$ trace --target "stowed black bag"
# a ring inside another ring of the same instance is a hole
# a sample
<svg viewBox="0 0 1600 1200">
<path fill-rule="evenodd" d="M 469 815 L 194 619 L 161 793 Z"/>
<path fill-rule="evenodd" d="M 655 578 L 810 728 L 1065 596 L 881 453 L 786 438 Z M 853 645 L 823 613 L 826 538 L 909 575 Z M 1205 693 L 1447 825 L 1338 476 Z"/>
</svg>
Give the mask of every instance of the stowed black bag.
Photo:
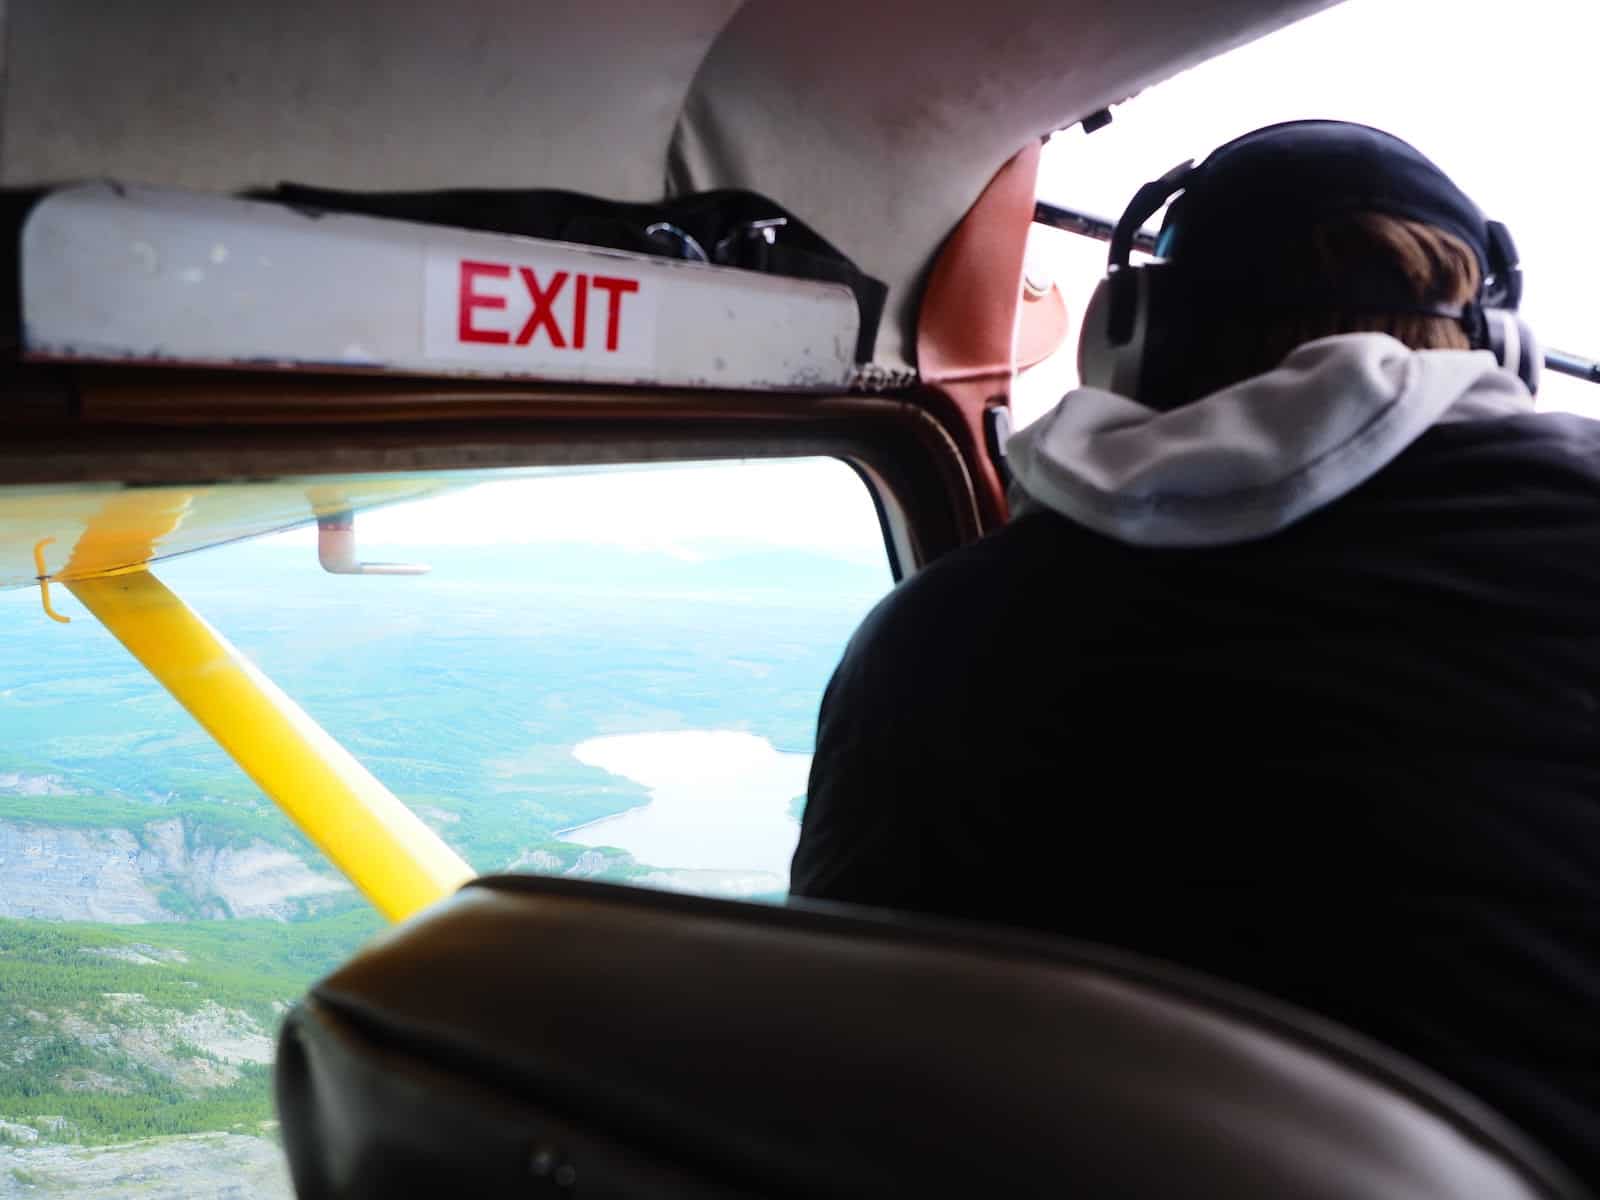
<svg viewBox="0 0 1600 1200">
<path fill-rule="evenodd" d="M 250 193 L 251 197 L 325 211 L 362 214 L 480 231 L 521 235 L 741 268 L 790 277 L 846 284 L 856 296 L 860 319 L 856 362 L 870 360 L 888 289 L 882 282 L 866 275 L 832 245 L 777 204 L 756 193 L 742 190 L 717 190 L 654 203 L 622 203 L 567 191 L 467 189 L 423 192 L 349 192 L 287 183 Z"/>
</svg>

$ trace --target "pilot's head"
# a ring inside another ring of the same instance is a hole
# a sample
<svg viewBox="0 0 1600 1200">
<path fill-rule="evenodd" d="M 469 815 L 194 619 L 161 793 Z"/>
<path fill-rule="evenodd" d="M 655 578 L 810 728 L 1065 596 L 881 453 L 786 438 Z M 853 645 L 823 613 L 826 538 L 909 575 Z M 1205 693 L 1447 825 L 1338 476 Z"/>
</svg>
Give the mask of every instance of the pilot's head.
<svg viewBox="0 0 1600 1200">
<path fill-rule="evenodd" d="M 1508 367 L 1537 366 L 1535 348 L 1521 344 L 1527 333 L 1511 313 L 1520 297 L 1521 276 L 1510 237 L 1415 148 L 1379 130 L 1340 122 L 1310 121 L 1267 127 L 1224 145 L 1197 167 L 1183 167 L 1142 189 L 1119 224 L 1110 273 L 1086 315 L 1079 359 L 1084 382 L 1133 395 L 1151 407 L 1170 408 L 1271 369 L 1304 342 L 1336 334 L 1371 331 L 1389 334 L 1414 349 L 1492 349 L 1511 337 Z M 1133 233 L 1174 193 L 1156 246 L 1158 265 L 1126 266 Z"/>
</svg>

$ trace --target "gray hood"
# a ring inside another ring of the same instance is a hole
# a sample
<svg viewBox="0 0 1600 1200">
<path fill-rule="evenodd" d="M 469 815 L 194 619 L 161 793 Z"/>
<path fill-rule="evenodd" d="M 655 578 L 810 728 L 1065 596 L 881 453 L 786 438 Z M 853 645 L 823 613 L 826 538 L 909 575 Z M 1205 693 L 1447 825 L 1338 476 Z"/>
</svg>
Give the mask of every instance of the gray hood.
<svg viewBox="0 0 1600 1200">
<path fill-rule="evenodd" d="M 1320 339 L 1297 348 L 1278 368 L 1168 412 L 1155 411 L 1117 394 L 1089 387 L 1070 391 L 1048 416 L 1013 435 L 1006 450 L 1021 497 L 1018 512 L 1040 504 L 1104 535 L 1135 545 L 1181 547 L 1225 545 L 1266 537 L 1345 495 L 1387 465 L 1430 426 L 1445 420 L 1485 419 L 1533 411 L 1533 400 L 1523 384 L 1484 351 L 1415 351 L 1385 334 L 1355 333 Z"/>
</svg>

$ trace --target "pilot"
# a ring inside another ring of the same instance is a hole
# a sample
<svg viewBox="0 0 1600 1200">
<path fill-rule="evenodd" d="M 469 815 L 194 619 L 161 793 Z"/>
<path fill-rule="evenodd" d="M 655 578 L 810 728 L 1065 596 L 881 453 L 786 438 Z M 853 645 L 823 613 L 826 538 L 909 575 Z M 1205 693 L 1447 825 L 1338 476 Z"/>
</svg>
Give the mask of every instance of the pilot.
<svg viewBox="0 0 1600 1200">
<path fill-rule="evenodd" d="M 1516 311 L 1522 281 L 1511 237 L 1412 146 L 1372 128 L 1319 120 L 1260 129 L 1140 190 L 1113 237 L 1111 269 L 1088 308 L 1078 356 L 1084 384 L 1010 442 L 1014 519 L 986 539 L 934 562 L 887 596 L 855 633 L 823 699 L 792 894 L 1044 929 L 1165 957 L 1329 1014 L 1430 1066 L 1497 1108 L 1594 1184 L 1600 1173 L 1600 422 L 1533 410 L 1539 353 Z M 1134 233 L 1170 199 L 1152 264 L 1129 264 Z"/>
</svg>

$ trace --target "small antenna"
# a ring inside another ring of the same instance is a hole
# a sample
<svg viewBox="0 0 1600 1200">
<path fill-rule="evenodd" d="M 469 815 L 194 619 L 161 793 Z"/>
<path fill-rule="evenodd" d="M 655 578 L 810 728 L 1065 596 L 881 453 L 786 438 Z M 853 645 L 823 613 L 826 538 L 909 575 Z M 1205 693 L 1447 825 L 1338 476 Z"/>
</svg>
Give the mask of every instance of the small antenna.
<svg viewBox="0 0 1600 1200">
<path fill-rule="evenodd" d="M 430 565 L 358 561 L 355 537 L 354 512 L 348 509 L 340 512 L 318 517 L 318 553 L 321 566 L 329 573 L 343 575 L 419 575 L 428 573 L 431 569 Z"/>
<path fill-rule="evenodd" d="M 45 547 L 57 540 L 53 537 L 47 537 L 38 541 L 32 549 L 37 572 L 36 578 L 41 590 L 41 601 L 45 614 L 57 623 L 71 623 L 71 619 L 55 611 L 51 602 L 49 586 L 50 576 L 46 568 L 43 551 Z"/>
</svg>

